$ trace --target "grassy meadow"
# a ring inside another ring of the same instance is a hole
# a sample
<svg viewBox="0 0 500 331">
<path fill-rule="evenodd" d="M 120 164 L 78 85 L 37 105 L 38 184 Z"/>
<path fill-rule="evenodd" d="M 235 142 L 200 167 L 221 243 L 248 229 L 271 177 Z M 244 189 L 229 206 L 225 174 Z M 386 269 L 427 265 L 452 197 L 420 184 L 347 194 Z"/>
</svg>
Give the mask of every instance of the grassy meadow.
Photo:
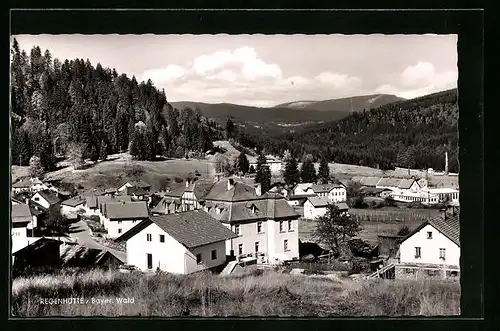
<svg viewBox="0 0 500 331">
<path fill-rule="evenodd" d="M 356 282 L 348 278 L 336 279 L 312 276 L 283 274 L 270 270 L 257 273 L 255 269 L 242 275 L 223 277 L 208 273 L 203 273 L 185 276 L 165 274 L 123 274 L 115 272 L 94 270 L 81 274 L 62 273 L 58 275 L 49 275 L 15 279 L 12 288 L 12 314 L 17 317 L 60 316 L 254 316 L 346 316 L 460 315 L 460 284 L 447 281 L 379 280 Z M 90 301 L 83 304 L 41 304 L 41 299 L 77 297 Z M 111 303 L 99 304 L 90 302 L 92 298 L 109 299 Z M 134 303 L 117 303 L 115 298 L 133 298 Z"/>
</svg>

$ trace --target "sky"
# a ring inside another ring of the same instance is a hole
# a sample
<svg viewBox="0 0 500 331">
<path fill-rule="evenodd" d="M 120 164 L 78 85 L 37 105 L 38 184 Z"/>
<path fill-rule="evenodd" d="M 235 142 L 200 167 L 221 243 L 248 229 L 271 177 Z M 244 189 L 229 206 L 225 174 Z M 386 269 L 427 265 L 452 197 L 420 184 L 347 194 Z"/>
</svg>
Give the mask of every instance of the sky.
<svg viewBox="0 0 500 331">
<path fill-rule="evenodd" d="M 194 101 L 212 103 L 231 103 L 262 107 L 272 106 L 287 102 L 309 100 L 316 101 L 371 94 L 393 94 L 407 99 L 457 87 L 458 72 L 457 61 L 457 35 L 254 35 L 116 35 L 14 35 L 21 48 L 29 54 L 32 47 L 38 45 L 42 50 L 49 49 L 52 55 L 60 60 L 80 58 L 89 59 L 94 66 L 99 62 L 104 67 L 116 68 L 118 74 L 125 73 L 129 77 L 135 76 L 139 82 L 150 79 L 157 88 L 164 89 L 169 101 Z"/>
</svg>

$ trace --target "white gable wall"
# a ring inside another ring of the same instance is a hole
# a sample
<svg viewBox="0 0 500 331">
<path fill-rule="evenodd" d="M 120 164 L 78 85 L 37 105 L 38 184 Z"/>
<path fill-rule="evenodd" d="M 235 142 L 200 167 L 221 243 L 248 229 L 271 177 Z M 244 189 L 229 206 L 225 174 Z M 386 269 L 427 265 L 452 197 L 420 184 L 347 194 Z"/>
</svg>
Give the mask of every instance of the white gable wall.
<svg viewBox="0 0 500 331">
<path fill-rule="evenodd" d="M 184 257 L 187 252 L 186 248 L 174 239 L 155 224 L 153 223 L 135 235 L 126 242 L 127 258 L 127 264 L 134 265 L 143 271 L 148 271 L 147 264 L 147 253 L 152 254 L 153 268 L 150 270 L 155 271 L 157 267 L 166 272 L 182 274 L 185 274 L 185 259 Z M 165 243 L 160 242 L 160 234 L 165 235 Z M 152 241 L 147 241 L 147 234 L 151 234 Z"/>
<path fill-rule="evenodd" d="M 459 266 L 460 254 L 460 247 L 458 246 L 432 226 L 427 224 L 426 226 L 400 244 L 400 263 L 414 263 L 448 265 Z M 446 248 L 446 260 L 439 259 L 439 248 Z M 421 258 L 415 258 L 415 247 L 421 247 Z M 427 239 L 427 232 L 432 232 L 432 239 Z"/>
<path fill-rule="evenodd" d="M 48 209 L 50 206 L 49 202 L 46 200 L 37 192 L 31 199 L 33 201 Z"/>
<path fill-rule="evenodd" d="M 112 220 L 106 219 L 105 224 L 106 228 L 108 232 L 108 236 L 111 238 L 116 238 L 122 235 L 129 230 L 142 221 L 142 219 L 132 220 L 124 220 L 120 221 L 116 220 Z"/>
<path fill-rule="evenodd" d="M 325 214 L 327 210 L 326 206 L 318 208 L 314 207 L 312 203 L 308 200 L 304 203 L 304 217 L 307 219 L 314 219 Z"/>
<path fill-rule="evenodd" d="M 346 189 L 343 187 L 339 188 L 335 187 L 329 192 L 328 197 L 329 201 L 337 203 L 338 202 L 345 202 L 347 199 Z"/>
<path fill-rule="evenodd" d="M 186 264 L 186 274 L 200 271 L 212 268 L 224 264 L 226 260 L 225 247 L 225 241 L 218 241 L 220 242 L 213 243 L 206 245 L 186 250 L 185 256 Z M 201 253 L 201 263 L 198 264 L 196 260 L 196 255 Z M 216 250 L 216 259 L 212 259 L 212 250 Z"/>
</svg>

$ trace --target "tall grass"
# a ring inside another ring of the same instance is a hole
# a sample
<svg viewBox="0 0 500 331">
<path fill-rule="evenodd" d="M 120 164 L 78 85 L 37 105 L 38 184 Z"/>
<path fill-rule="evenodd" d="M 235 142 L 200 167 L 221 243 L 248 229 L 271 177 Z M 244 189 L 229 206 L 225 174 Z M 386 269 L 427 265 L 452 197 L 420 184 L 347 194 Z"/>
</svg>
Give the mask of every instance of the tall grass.
<svg viewBox="0 0 500 331">
<path fill-rule="evenodd" d="M 270 270 L 262 273 L 228 277 L 222 277 L 207 273 L 184 276 L 161 274 L 156 275 L 126 274 L 93 270 L 83 273 L 62 272 L 58 275 L 42 276 L 15 279 L 12 288 L 12 312 L 14 316 L 23 317 L 54 316 L 253 316 L 370 316 L 379 315 L 390 316 L 413 315 L 459 315 L 460 289 L 458 283 L 439 281 L 428 282 L 416 281 L 371 281 L 364 283 L 354 283 L 348 280 L 337 281 L 324 278 L 282 274 Z M 83 304 L 65 304 L 53 305 L 41 304 L 40 299 L 82 297 L 90 302 Z M 91 304 L 91 298 L 109 298 L 113 302 L 106 304 Z M 116 303 L 115 297 L 134 298 L 134 303 Z"/>
</svg>

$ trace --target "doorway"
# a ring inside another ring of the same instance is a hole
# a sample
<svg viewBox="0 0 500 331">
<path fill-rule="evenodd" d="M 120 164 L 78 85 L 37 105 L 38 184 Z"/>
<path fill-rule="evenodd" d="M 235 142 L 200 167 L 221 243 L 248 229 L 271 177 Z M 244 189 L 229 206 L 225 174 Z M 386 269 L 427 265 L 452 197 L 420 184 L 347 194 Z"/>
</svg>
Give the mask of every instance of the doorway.
<svg viewBox="0 0 500 331">
<path fill-rule="evenodd" d="M 152 254 L 148 253 L 147 254 L 147 269 L 152 269 L 153 267 L 153 263 Z"/>
</svg>

